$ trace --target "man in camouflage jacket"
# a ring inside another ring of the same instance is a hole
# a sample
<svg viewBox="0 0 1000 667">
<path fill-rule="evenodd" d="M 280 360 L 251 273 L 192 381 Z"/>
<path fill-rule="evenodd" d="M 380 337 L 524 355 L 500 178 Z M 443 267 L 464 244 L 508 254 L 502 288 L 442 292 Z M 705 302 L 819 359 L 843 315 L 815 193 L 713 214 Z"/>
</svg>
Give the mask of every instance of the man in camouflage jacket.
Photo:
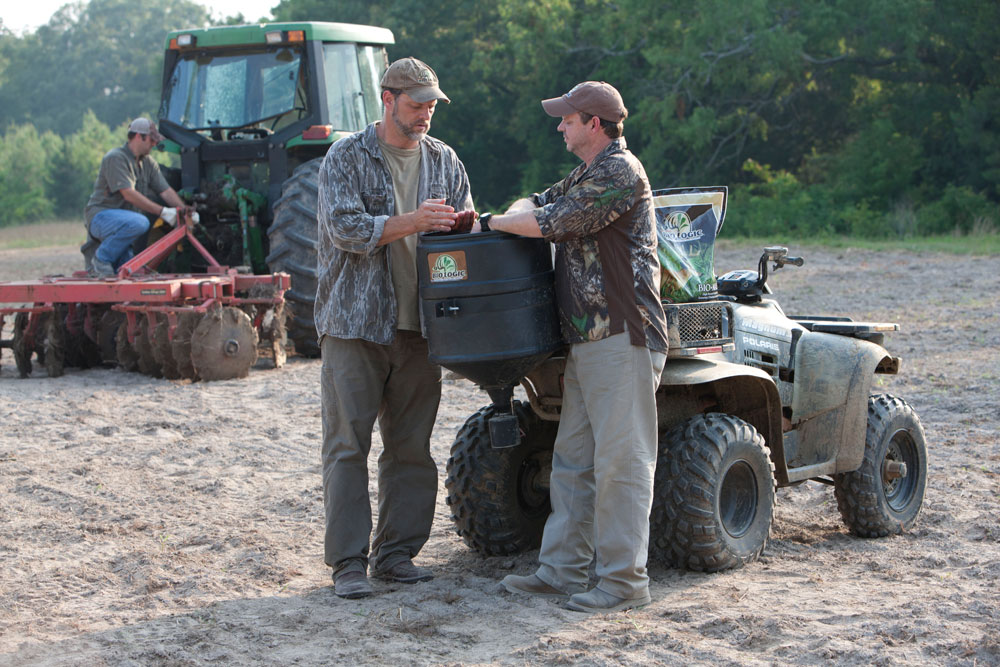
<svg viewBox="0 0 1000 667">
<path fill-rule="evenodd" d="M 659 298 L 659 270 L 655 220 L 649 183 L 640 161 L 626 148 L 621 126 L 628 113 L 617 90 L 603 82 L 583 82 L 563 96 L 541 102 L 548 115 L 562 118 L 559 125 L 568 149 L 584 161 L 563 180 L 543 192 L 518 201 L 505 213 L 488 220 L 489 229 L 545 238 L 556 244 L 556 295 L 563 337 L 570 345 L 565 372 L 561 418 L 554 448 L 550 488 L 552 512 L 545 525 L 537 573 L 526 576 L 510 575 L 502 581 L 508 590 L 550 597 L 569 597 L 568 608 L 588 612 L 626 609 L 650 603 L 646 562 L 657 444 L 655 396 L 667 349 L 665 316 Z M 589 590 L 588 567 L 596 555 L 598 583 Z"/>
<path fill-rule="evenodd" d="M 430 535 L 437 488 L 437 469 L 430 455 L 430 437 L 440 398 L 440 367 L 428 362 L 427 341 L 421 337 L 416 280 L 416 235 L 421 232 L 451 230 L 459 211 L 473 209 L 466 169 L 449 146 L 426 135 L 438 100 L 448 102 L 433 71 L 418 59 L 406 58 L 391 64 L 382 79 L 383 120 L 331 146 L 320 170 L 318 206 L 318 287 L 314 315 L 322 349 L 323 473 L 326 522 L 325 562 L 332 567 L 336 595 L 356 599 L 374 592 L 367 578 L 370 551 L 374 576 L 408 584 L 433 578 L 431 572 L 411 563 Z M 367 462 L 376 418 L 384 450 L 378 461 L 378 519 L 373 540 Z"/>
</svg>

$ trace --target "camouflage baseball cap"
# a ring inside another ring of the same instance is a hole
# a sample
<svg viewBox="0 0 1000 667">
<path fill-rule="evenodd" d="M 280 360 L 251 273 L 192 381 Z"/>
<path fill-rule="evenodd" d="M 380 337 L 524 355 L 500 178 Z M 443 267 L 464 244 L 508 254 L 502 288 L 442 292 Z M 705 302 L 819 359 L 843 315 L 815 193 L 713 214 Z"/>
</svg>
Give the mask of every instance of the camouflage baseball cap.
<svg viewBox="0 0 1000 667">
<path fill-rule="evenodd" d="M 578 112 L 584 112 L 610 122 L 616 123 L 624 120 L 628 116 L 628 112 L 618 91 L 607 82 L 586 81 L 575 86 L 568 92 L 560 97 L 543 100 L 541 103 L 546 113 L 554 117 L 559 117 Z"/>
<path fill-rule="evenodd" d="M 441 100 L 450 104 L 450 99 L 439 89 L 439 81 L 435 73 L 428 65 L 413 57 L 408 57 L 393 62 L 386 71 L 381 80 L 381 87 L 401 90 L 411 97 L 415 102 L 424 103 L 433 100 Z"/>
</svg>

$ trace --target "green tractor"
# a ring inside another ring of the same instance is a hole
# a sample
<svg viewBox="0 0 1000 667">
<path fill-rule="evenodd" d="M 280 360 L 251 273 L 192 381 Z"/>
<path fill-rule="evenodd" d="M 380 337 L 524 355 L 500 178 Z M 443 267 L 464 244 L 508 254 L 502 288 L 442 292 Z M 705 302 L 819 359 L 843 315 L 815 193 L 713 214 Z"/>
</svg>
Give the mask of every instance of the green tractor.
<svg viewBox="0 0 1000 667">
<path fill-rule="evenodd" d="M 167 34 L 158 127 L 164 139 L 159 148 L 179 156 L 179 166 L 163 170 L 170 184 L 198 208 L 201 222 L 195 234 L 220 263 L 256 273 L 284 271 L 292 276 L 291 288 L 285 295 L 289 308 L 288 333 L 298 353 L 316 357 L 319 352 L 313 319 L 316 284 L 316 210 L 319 166 L 329 146 L 340 138 L 361 129 L 381 116 L 380 79 L 388 64 L 385 45 L 395 42 L 392 33 L 384 28 L 338 23 L 300 22 L 218 27 L 177 31 Z M 168 261 L 170 271 L 203 271 L 196 254 L 179 249 Z"/>
</svg>

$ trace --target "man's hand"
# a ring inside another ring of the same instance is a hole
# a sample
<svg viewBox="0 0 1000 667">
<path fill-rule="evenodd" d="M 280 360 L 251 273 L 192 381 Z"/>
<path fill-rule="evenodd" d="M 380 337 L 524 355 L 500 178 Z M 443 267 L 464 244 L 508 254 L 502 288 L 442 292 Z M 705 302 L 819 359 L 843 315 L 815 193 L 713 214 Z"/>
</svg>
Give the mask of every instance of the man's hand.
<svg viewBox="0 0 1000 667">
<path fill-rule="evenodd" d="M 458 216 L 453 207 L 446 205 L 444 199 L 428 199 L 420 204 L 416 210 L 410 213 L 411 221 L 415 228 L 414 232 L 446 232 L 451 230 Z"/>
<path fill-rule="evenodd" d="M 172 227 L 176 227 L 178 218 L 178 208 L 163 207 L 159 217 Z"/>
<path fill-rule="evenodd" d="M 420 204 L 417 209 L 409 213 L 388 218 L 379 241 L 377 245 L 381 246 L 410 235 L 423 232 L 448 232 L 452 230 L 458 215 L 451 206 L 445 204 L 446 199 L 429 199 Z"/>
</svg>

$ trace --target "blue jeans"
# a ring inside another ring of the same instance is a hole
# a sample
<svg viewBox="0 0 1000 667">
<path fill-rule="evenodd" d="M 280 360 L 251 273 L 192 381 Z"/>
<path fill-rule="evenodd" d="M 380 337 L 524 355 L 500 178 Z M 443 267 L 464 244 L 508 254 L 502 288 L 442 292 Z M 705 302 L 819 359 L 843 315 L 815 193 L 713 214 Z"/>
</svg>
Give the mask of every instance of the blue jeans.
<svg viewBox="0 0 1000 667">
<path fill-rule="evenodd" d="M 116 271 L 124 263 L 133 256 L 132 245 L 135 240 L 147 232 L 150 223 L 146 216 L 137 212 L 120 209 L 106 209 L 97 213 L 91 221 L 89 229 L 90 234 L 102 242 L 94 256 L 101 261 L 112 265 Z"/>
</svg>

